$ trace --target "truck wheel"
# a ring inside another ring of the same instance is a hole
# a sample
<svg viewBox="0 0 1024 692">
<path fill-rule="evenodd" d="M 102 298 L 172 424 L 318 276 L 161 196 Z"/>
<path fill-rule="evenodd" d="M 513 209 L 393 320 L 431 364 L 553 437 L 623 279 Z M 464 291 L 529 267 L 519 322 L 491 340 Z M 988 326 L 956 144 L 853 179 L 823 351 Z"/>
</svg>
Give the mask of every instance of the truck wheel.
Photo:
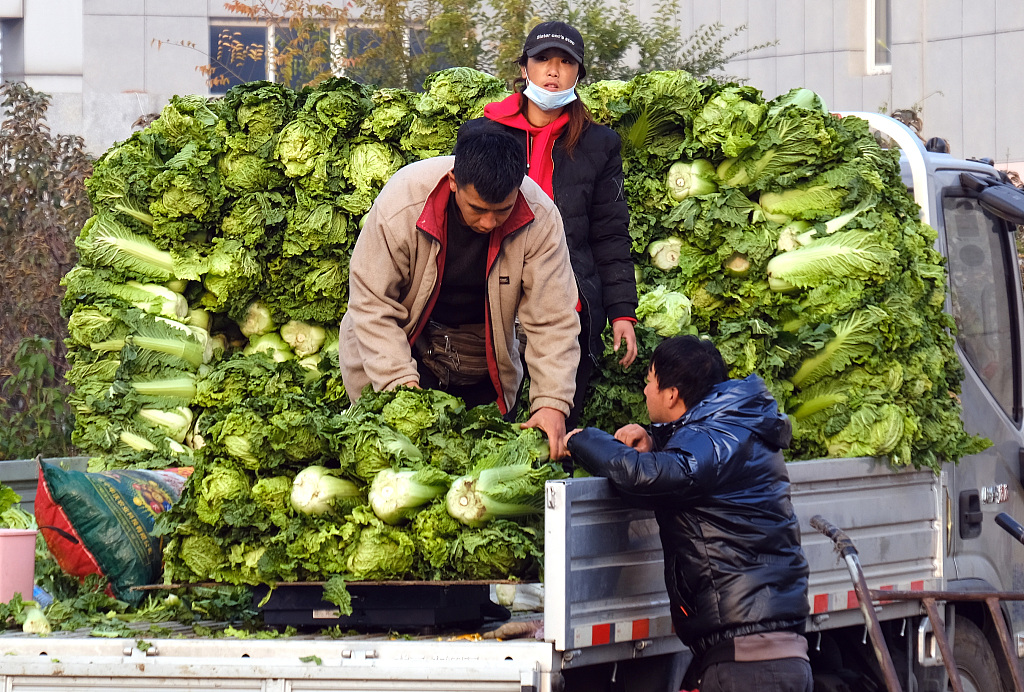
<svg viewBox="0 0 1024 692">
<path fill-rule="evenodd" d="M 820 675 L 815 675 L 813 679 L 813 688 L 814 692 L 852 692 L 850 686 L 838 676 L 831 673 L 825 673 Z"/>
<path fill-rule="evenodd" d="M 957 616 L 955 622 L 954 656 L 963 686 L 964 692 L 997 692 L 1003 690 L 999 665 L 986 637 L 974 622 L 965 617 Z M 946 690 L 954 689 L 950 683 Z"/>
<path fill-rule="evenodd" d="M 894 665 L 900 685 L 904 692 L 918 692 L 920 689 L 920 685 L 916 676 L 912 673 L 908 676 L 908 669 L 911 667 L 907 660 L 906 650 L 903 647 L 889 649 L 890 655 Z"/>
</svg>

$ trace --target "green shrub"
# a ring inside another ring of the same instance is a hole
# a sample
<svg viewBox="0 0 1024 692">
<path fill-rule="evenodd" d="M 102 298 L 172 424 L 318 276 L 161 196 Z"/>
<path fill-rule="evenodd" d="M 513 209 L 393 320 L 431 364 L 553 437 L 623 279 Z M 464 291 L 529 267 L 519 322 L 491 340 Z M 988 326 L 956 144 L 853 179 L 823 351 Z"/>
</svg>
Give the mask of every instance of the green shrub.
<svg viewBox="0 0 1024 692">
<path fill-rule="evenodd" d="M 64 342 L 67 324 L 60 314 L 61 278 L 77 261 L 74 242 L 91 210 L 83 183 L 92 168 L 80 137 L 51 135 L 45 118 L 50 98 L 19 82 L 7 82 L 0 85 L 0 288 L 0 432 L 0 458 L 60 454 L 68 452 L 66 428 L 68 416 L 61 392 L 66 365 Z"/>
<path fill-rule="evenodd" d="M 0 459 L 31 458 L 41 454 L 45 457 L 68 456 L 71 451 L 70 436 L 73 425 L 72 413 L 60 388 L 54 384 L 58 379 L 52 360 L 54 345 L 51 340 L 33 336 L 23 339 L 15 353 L 12 372 L 0 382 L 0 441 Z"/>
</svg>

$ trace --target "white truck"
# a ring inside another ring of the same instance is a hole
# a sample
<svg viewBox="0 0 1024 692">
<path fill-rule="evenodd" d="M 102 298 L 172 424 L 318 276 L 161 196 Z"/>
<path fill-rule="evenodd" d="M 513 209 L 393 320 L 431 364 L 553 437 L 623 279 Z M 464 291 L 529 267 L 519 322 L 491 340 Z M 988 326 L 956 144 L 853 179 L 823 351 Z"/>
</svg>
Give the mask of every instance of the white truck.
<svg viewBox="0 0 1024 692">
<path fill-rule="evenodd" d="M 789 464 L 794 501 L 811 570 L 807 629 L 817 692 L 884 688 L 849 575 L 828 538 L 811 529 L 809 519 L 819 514 L 845 531 L 856 545 L 870 589 L 908 591 L 999 592 L 1024 590 L 1024 546 L 993 523 L 999 512 L 1024 519 L 1024 299 L 1014 231 L 1024 220 L 1024 195 L 1001 183 L 1000 174 L 988 164 L 926 152 L 906 126 L 879 114 L 857 113 L 900 145 L 905 182 L 922 208 L 923 219 L 939 230 L 938 247 L 948 259 L 950 290 L 947 308 L 958 322 L 957 350 L 966 370 L 961 396 L 966 430 L 993 440 L 989 450 L 940 471 L 893 470 L 882 460 L 863 458 L 802 461 Z M 298 691 L 303 690 L 474 690 L 549 692 L 565 689 L 675 692 L 690 656 L 671 631 L 657 526 L 652 513 L 625 508 L 603 478 L 552 481 L 546 489 L 543 639 L 477 640 L 465 633 L 397 638 L 378 633 L 333 639 L 310 635 L 264 640 L 182 638 L 110 640 L 69 633 L 40 637 L 11 632 L 0 635 L 0 691 L 117 689 Z M 920 602 L 880 602 L 874 606 L 904 690 L 945 691 L 949 682 Z M 945 624 L 967 692 L 992 692 L 1014 689 L 985 603 L 944 601 Z M 1004 600 L 1001 610 L 1019 657 L 1024 653 L 1024 603 Z M 1 462 L 0 480 L 24 492 L 35 482 L 30 462 Z"/>
</svg>

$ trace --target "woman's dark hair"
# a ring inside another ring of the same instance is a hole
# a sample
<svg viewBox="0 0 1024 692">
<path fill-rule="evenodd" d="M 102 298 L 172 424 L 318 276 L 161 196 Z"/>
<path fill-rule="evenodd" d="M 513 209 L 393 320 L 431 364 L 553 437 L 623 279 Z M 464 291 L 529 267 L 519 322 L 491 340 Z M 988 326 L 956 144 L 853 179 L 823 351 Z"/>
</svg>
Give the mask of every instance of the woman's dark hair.
<svg viewBox="0 0 1024 692">
<path fill-rule="evenodd" d="M 658 345 L 653 354 L 650 366 L 656 376 L 660 388 L 676 387 L 687 409 L 693 408 L 705 398 L 714 386 L 728 379 L 727 368 L 719 351 L 711 341 L 688 335 L 670 337 Z"/>
<path fill-rule="evenodd" d="M 502 127 L 489 120 L 469 128 L 463 127 L 459 130 L 454 151 L 455 161 L 453 167 L 455 182 L 460 187 L 472 184 L 482 200 L 492 204 L 504 201 L 516 189 L 520 187 L 527 172 L 526 154 L 520 141 Z"/>
<path fill-rule="evenodd" d="M 564 108 L 570 118 L 565 130 L 565 136 L 563 140 L 568 156 L 572 158 L 574 150 L 578 144 L 583 132 L 593 121 L 591 114 L 579 97 L 577 91 L 577 98 Z M 527 109 L 527 98 L 523 94 L 526 84 L 526 78 L 518 77 L 513 82 L 513 91 L 520 94 L 520 112 L 525 117 Z M 528 65 L 528 57 L 525 51 L 515 63 L 524 68 Z M 584 73 L 583 66 L 580 65 L 581 77 Z"/>
</svg>

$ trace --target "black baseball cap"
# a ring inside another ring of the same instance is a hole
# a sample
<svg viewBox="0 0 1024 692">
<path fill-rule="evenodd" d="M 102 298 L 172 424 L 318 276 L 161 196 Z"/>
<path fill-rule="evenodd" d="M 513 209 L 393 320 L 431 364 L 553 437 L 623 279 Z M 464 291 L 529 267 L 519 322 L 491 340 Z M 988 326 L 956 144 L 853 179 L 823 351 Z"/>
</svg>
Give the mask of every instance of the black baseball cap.
<svg viewBox="0 0 1024 692">
<path fill-rule="evenodd" d="M 554 48 L 563 50 L 575 59 L 583 70 L 584 46 L 581 34 L 574 28 L 565 22 L 554 21 L 540 23 L 531 30 L 524 45 L 524 51 L 527 57 L 533 57 L 545 49 Z"/>
</svg>

